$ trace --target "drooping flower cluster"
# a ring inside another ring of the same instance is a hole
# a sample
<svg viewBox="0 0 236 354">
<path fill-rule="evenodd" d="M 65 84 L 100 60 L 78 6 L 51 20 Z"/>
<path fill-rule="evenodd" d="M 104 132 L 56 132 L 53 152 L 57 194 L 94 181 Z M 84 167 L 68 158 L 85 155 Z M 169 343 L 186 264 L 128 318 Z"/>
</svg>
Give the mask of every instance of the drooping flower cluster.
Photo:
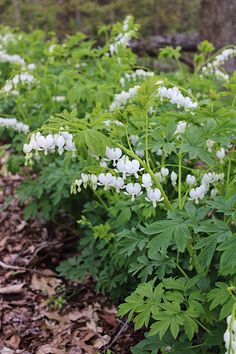
<svg viewBox="0 0 236 354">
<path fill-rule="evenodd" d="M 236 48 L 225 48 L 220 54 L 216 55 L 213 61 L 205 65 L 202 69 L 202 73 L 206 75 L 213 74 L 220 79 L 227 80 L 229 79 L 229 75 L 218 68 L 221 66 L 227 61 L 235 56 L 236 56 Z"/>
<path fill-rule="evenodd" d="M 117 108 L 121 108 L 127 104 L 128 100 L 132 99 L 137 93 L 137 92 L 140 87 L 141 86 L 137 85 L 133 87 L 132 87 L 127 91 L 123 91 L 120 93 L 115 95 L 114 98 L 114 99 L 109 108 L 110 112 L 112 112 Z"/>
<path fill-rule="evenodd" d="M 224 337 L 225 347 L 227 351 L 225 354 L 236 354 L 236 321 L 231 315 L 227 317 L 227 328 L 224 334 Z"/>
<path fill-rule="evenodd" d="M 72 193 L 80 192 L 82 184 L 85 189 L 89 185 L 95 190 L 98 186 L 102 186 L 106 190 L 114 188 L 118 194 L 123 189 L 125 194 L 131 196 L 131 200 L 134 201 L 136 197 L 140 196 L 146 191 L 146 195 L 145 199 L 156 207 L 157 203 L 163 200 L 161 192 L 158 188 L 153 188 L 154 183 L 149 173 L 143 173 L 141 176 L 142 169 L 138 160 L 134 159 L 131 160 L 126 154 L 122 156 L 122 152 L 120 148 L 106 148 L 106 161 L 112 161 L 113 168 L 113 172 L 101 173 L 97 175 L 93 174 L 88 174 L 82 173 L 79 179 L 76 179 L 72 185 L 71 189 Z"/>
<path fill-rule="evenodd" d="M 23 149 L 23 150 L 26 155 L 26 159 L 31 159 L 32 155 L 32 152 L 35 151 L 35 153 L 36 157 L 41 150 L 46 156 L 49 153 L 53 153 L 56 151 L 61 155 L 62 155 L 64 151 L 71 151 L 74 153 L 76 152 L 76 148 L 74 143 L 72 134 L 62 130 L 57 134 L 48 134 L 47 136 L 43 136 L 40 132 L 34 133 L 31 136 L 30 142 L 28 144 L 24 144 Z"/>
<path fill-rule="evenodd" d="M 28 125 L 18 121 L 16 118 L 6 118 L 0 117 L 0 127 L 9 128 L 14 130 L 20 133 L 22 132 L 24 133 L 28 133 L 29 131 L 29 127 Z"/>
<path fill-rule="evenodd" d="M 120 83 L 122 87 L 125 87 L 127 80 L 129 83 L 139 80 L 145 80 L 155 75 L 154 74 L 154 73 L 150 71 L 146 71 L 142 69 L 138 69 L 130 73 L 125 73 L 125 75 L 120 79 Z"/>
<path fill-rule="evenodd" d="M 118 53 L 119 47 L 123 46 L 124 47 L 128 47 L 131 39 L 133 38 L 135 32 L 134 30 L 130 28 L 131 16 L 127 16 L 124 21 L 123 24 L 122 28 L 122 32 L 117 34 L 114 40 L 114 42 L 109 45 L 109 50 L 111 54 L 111 55 L 116 54 Z"/>
<path fill-rule="evenodd" d="M 15 42 L 18 38 L 18 40 L 21 39 L 21 34 L 14 34 L 8 31 L 7 33 L 1 33 L 0 36 L 0 47 L 1 49 L 5 47 L 5 46 L 11 42 Z"/>
<path fill-rule="evenodd" d="M 197 188 L 192 188 L 189 193 L 189 199 L 194 201 L 197 205 L 200 202 L 198 201 L 203 199 L 210 189 L 211 185 L 215 186 L 218 183 L 222 183 L 224 179 L 224 173 L 220 173 L 218 174 L 214 172 L 210 172 L 208 173 L 203 175 L 200 186 L 195 187 Z M 192 175 L 187 175 L 187 177 L 186 182 L 191 186 L 195 184 L 196 182 L 196 178 Z M 218 192 L 217 188 L 213 188 L 211 191 L 211 196 L 214 197 L 217 193 Z"/>
<path fill-rule="evenodd" d="M 179 89 L 179 88 L 176 87 L 168 88 L 164 86 L 159 86 L 157 90 L 157 94 L 161 99 L 162 100 L 165 98 L 169 99 L 169 100 L 172 104 L 176 104 L 178 108 L 182 107 L 185 109 L 192 109 L 197 107 L 198 106 L 197 102 L 193 102 L 191 98 L 187 96 L 184 96 Z M 159 85 L 159 81 L 157 84 Z"/>
<path fill-rule="evenodd" d="M 28 85 L 30 86 L 36 81 L 34 76 L 26 72 L 21 72 L 23 73 L 17 74 L 11 79 L 7 80 L 4 86 L 2 87 L 1 92 L 7 94 L 18 95 L 18 93 L 19 93 L 17 89 L 19 86 L 20 85 Z"/>
<path fill-rule="evenodd" d="M 19 55 L 15 54 L 9 54 L 3 51 L 0 51 L 0 62 L 8 62 L 13 64 L 17 64 L 23 66 L 25 66 L 25 62 L 23 58 Z"/>
</svg>

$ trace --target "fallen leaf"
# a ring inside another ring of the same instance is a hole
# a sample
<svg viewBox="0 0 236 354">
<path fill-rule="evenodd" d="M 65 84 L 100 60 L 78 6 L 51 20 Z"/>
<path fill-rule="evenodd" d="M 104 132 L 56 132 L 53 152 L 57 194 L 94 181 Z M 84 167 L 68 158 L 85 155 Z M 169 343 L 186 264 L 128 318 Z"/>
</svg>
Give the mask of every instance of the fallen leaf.
<svg viewBox="0 0 236 354">
<path fill-rule="evenodd" d="M 11 285 L 4 287 L 0 288 L 0 294 L 13 294 L 20 293 L 24 291 L 23 288 L 23 287 L 25 284 L 26 283 L 22 283 L 18 284 Z"/>
<path fill-rule="evenodd" d="M 56 353 L 56 350 L 54 346 L 49 344 L 45 344 L 47 345 L 40 346 L 37 350 L 36 354 L 66 354 L 63 352 L 64 353 L 57 351 Z"/>
<path fill-rule="evenodd" d="M 39 290 L 43 292 L 47 293 L 47 295 L 51 296 L 55 295 L 56 291 L 56 288 L 61 284 L 61 280 L 56 278 L 50 277 L 44 277 L 37 274 L 33 274 L 31 281 L 31 286 L 32 290 Z"/>
<path fill-rule="evenodd" d="M 27 224 L 23 219 L 20 224 L 16 227 L 16 232 L 19 232 L 23 230 Z"/>
<path fill-rule="evenodd" d="M 114 327 L 116 327 L 118 323 L 117 319 L 115 314 L 111 313 L 107 313 L 99 315 L 105 320 L 105 322 L 113 326 Z"/>
<path fill-rule="evenodd" d="M 4 247 L 8 239 L 8 236 L 4 237 L 4 238 L 0 240 L 0 250 L 4 249 Z"/>
<path fill-rule="evenodd" d="M 12 348 L 16 350 L 17 348 L 18 350 L 21 340 L 21 339 L 18 335 L 14 334 L 10 339 L 6 341 L 6 344 Z"/>
<path fill-rule="evenodd" d="M 110 339 L 111 339 L 110 336 L 106 335 L 102 336 L 101 336 L 98 338 L 93 342 L 93 346 L 98 349 L 102 348 L 104 346 L 109 343 Z"/>
<path fill-rule="evenodd" d="M 14 351 L 4 346 L 1 350 L 1 354 L 14 354 Z"/>
</svg>

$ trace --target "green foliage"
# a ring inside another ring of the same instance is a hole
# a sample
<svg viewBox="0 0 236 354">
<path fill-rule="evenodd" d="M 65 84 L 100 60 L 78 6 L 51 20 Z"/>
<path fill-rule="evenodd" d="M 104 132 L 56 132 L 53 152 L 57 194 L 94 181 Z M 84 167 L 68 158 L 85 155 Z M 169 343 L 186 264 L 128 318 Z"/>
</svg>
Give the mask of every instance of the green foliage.
<svg viewBox="0 0 236 354">
<path fill-rule="evenodd" d="M 1 138 L 4 144 L 0 156 L 10 155 L 6 167 L 14 173 L 22 173 L 26 177 L 15 193 L 25 207 L 25 218 L 38 217 L 45 219 L 56 218 L 62 211 L 78 222 L 78 253 L 59 264 L 58 272 L 72 280 L 93 276 L 97 291 L 109 294 L 114 301 L 121 302 L 119 313 L 134 322 L 135 329 L 146 328 L 145 339 L 132 349 L 132 353 L 200 353 L 223 352 L 222 338 L 226 319 L 236 298 L 236 271 L 235 250 L 236 244 L 235 151 L 236 137 L 235 92 L 236 78 L 234 73 L 226 82 L 213 73 L 206 76 L 200 69 L 216 58 L 210 56 L 213 48 L 207 41 L 199 45 L 199 57 L 195 58 L 196 70 L 191 74 L 180 62 L 180 48 L 164 48 L 160 54 L 165 58 L 175 58 L 179 65 L 179 72 L 166 74 L 149 73 L 137 66 L 137 59 L 131 49 L 118 41 L 127 41 L 127 36 L 138 37 L 138 27 L 130 16 L 123 23 L 119 22 L 113 26 L 102 26 L 100 33 L 107 38 L 100 47 L 80 33 L 67 37 L 61 44 L 53 33 L 47 36 L 41 31 L 27 33 L 12 33 L 4 48 L 7 53 L 20 55 L 26 63 L 24 67 L 16 63 L 0 63 L 2 74 L 0 80 L 2 89 L 9 79 L 26 69 L 26 64 L 35 63 L 32 73 L 36 81 L 30 86 L 20 84 L 17 93 L 1 90 L 0 103 L 4 117 L 15 117 L 29 127 L 28 137 L 13 126 L 8 129 L 1 127 Z M 117 162 L 118 158 L 110 158 L 108 148 L 118 148 L 118 154 L 125 156 L 125 170 Z M 73 149 L 65 145 L 66 136 L 73 138 Z M 60 308 L 65 300 L 59 294 L 55 304 Z M 27 166 L 23 166 L 22 146 L 25 142 L 24 148 Z M 145 177 L 151 179 L 151 186 L 146 186 Z M 10 31 L 3 28 L 3 38 Z M 0 209 L 7 207 L 9 200 Z"/>
</svg>

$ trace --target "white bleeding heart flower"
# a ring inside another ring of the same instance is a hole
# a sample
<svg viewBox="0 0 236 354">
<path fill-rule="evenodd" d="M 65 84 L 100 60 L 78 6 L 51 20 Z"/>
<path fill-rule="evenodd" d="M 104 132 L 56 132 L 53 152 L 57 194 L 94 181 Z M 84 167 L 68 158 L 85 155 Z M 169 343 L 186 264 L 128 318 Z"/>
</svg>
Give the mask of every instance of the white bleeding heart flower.
<svg viewBox="0 0 236 354">
<path fill-rule="evenodd" d="M 147 174 L 143 174 L 142 177 L 142 186 L 147 189 L 150 189 L 151 188 L 153 183 L 152 180 L 152 179 L 149 173 L 145 173 Z"/>
<path fill-rule="evenodd" d="M 178 177 L 177 173 L 176 173 L 173 171 L 172 171 L 170 176 L 172 185 L 175 186 L 177 182 Z"/>
<path fill-rule="evenodd" d="M 147 191 L 147 197 L 145 199 L 153 204 L 153 207 L 156 207 L 157 206 L 157 202 L 159 202 L 163 200 L 164 199 L 161 195 L 161 191 L 157 188 L 153 189 L 149 189 L 151 190 Z"/>
<path fill-rule="evenodd" d="M 169 169 L 164 167 L 162 167 L 160 173 L 161 171 L 161 175 L 164 177 L 168 176 L 169 174 Z"/>
<path fill-rule="evenodd" d="M 186 178 L 186 181 L 189 186 L 190 184 L 190 186 L 195 184 L 196 183 L 196 179 L 195 176 L 188 174 Z"/>
<path fill-rule="evenodd" d="M 138 183 L 128 183 L 126 186 L 126 194 L 131 195 L 131 200 L 134 201 L 135 197 L 136 197 L 142 194 L 143 192 L 141 190 L 141 185 Z"/>
<path fill-rule="evenodd" d="M 122 150 L 119 148 L 108 148 L 107 146 L 106 151 L 106 155 L 108 159 L 113 161 L 113 166 L 116 166 L 116 161 L 120 159 L 122 156 Z"/>
</svg>

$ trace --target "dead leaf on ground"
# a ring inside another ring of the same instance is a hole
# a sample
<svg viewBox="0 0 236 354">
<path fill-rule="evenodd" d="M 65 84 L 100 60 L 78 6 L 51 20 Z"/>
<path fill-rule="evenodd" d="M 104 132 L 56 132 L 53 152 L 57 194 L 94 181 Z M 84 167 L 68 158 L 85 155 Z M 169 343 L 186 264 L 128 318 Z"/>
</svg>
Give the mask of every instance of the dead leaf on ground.
<svg viewBox="0 0 236 354">
<path fill-rule="evenodd" d="M 21 337 L 20 339 L 19 335 L 14 334 L 9 340 L 5 341 L 5 345 L 6 344 L 10 347 L 16 350 L 17 348 L 18 350 L 21 341 Z"/>
<path fill-rule="evenodd" d="M 8 348 L 4 346 L 1 350 L 1 354 L 14 354 L 14 351 L 9 348 Z"/>
<path fill-rule="evenodd" d="M 7 286 L 0 288 L 0 294 L 15 294 L 20 293 L 24 291 L 23 286 L 26 284 L 24 283 L 18 283 L 20 284 L 16 284 Z"/>
<path fill-rule="evenodd" d="M 56 278 L 50 277 L 44 277 L 37 274 L 33 274 L 31 281 L 31 286 L 32 290 L 39 290 L 46 293 L 47 295 L 51 296 L 55 295 L 56 291 L 56 288 L 61 284 L 61 280 Z"/>
<path fill-rule="evenodd" d="M 41 346 L 37 349 L 36 354 L 65 354 L 65 351 L 55 348 L 55 346 L 53 345 L 47 344 L 42 346 Z"/>
</svg>

